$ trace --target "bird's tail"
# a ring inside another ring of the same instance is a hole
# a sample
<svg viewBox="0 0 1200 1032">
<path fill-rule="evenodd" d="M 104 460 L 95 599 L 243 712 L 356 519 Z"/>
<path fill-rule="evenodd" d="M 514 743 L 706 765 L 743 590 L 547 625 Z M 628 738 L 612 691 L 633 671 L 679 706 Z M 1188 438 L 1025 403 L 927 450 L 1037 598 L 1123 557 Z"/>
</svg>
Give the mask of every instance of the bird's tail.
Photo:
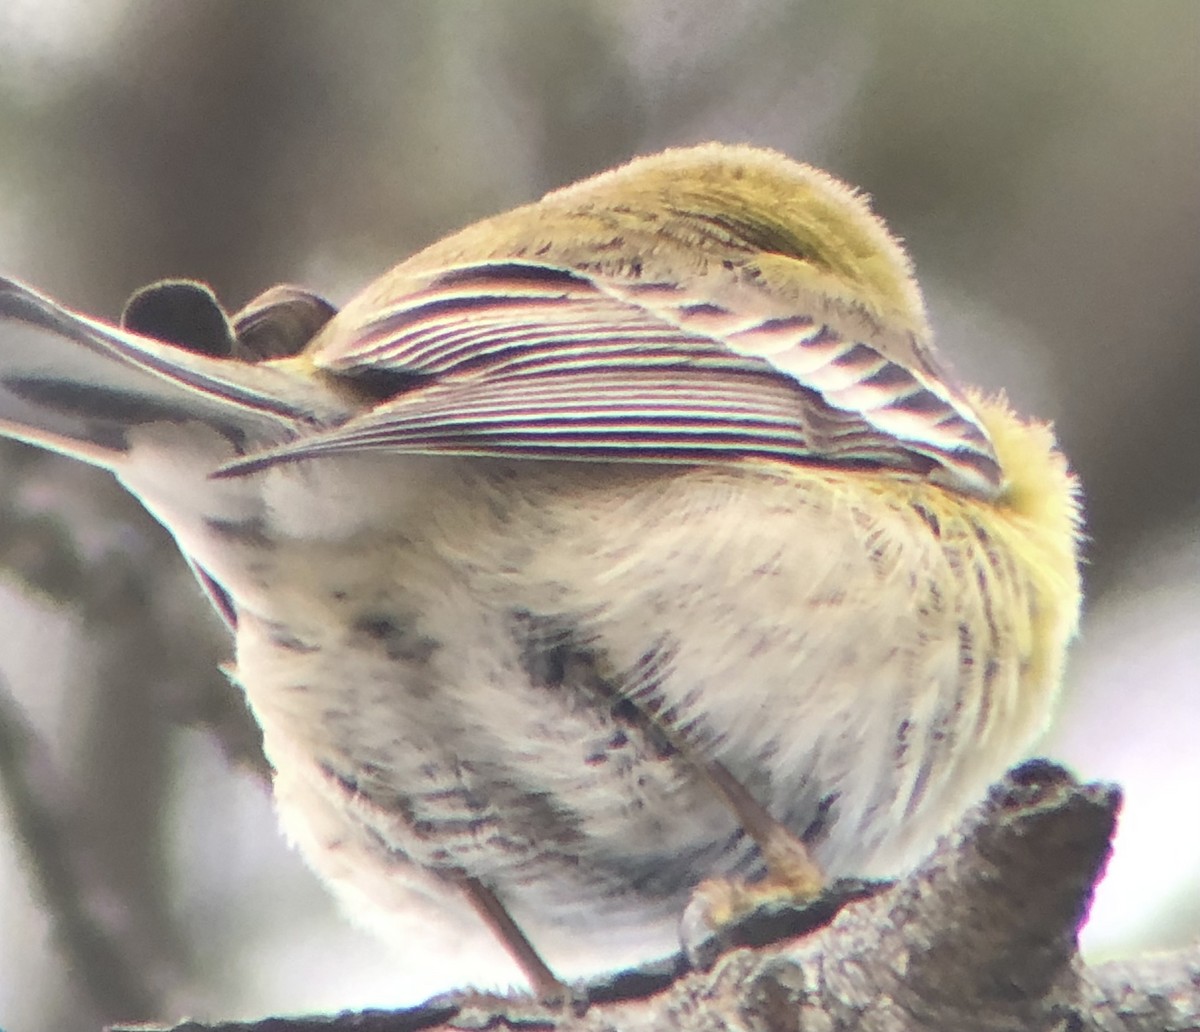
<svg viewBox="0 0 1200 1032">
<path fill-rule="evenodd" d="M 46 448 L 114 471 L 129 448 L 128 430 L 149 422 L 200 422 L 216 428 L 240 448 L 289 439 L 305 424 L 318 423 L 331 401 L 327 393 L 275 362 L 258 363 L 203 354 L 70 311 L 19 282 L 0 278 L 0 434 Z"/>
</svg>

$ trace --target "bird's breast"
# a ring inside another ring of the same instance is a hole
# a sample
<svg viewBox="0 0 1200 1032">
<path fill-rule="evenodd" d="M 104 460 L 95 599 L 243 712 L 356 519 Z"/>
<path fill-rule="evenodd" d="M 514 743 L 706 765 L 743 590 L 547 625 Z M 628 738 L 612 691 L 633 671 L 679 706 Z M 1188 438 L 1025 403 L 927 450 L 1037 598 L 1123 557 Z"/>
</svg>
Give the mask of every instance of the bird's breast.
<svg viewBox="0 0 1200 1032">
<path fill-rule="evenodd" d="M 555 932 L 604 920 L 612 928 L 669 928 L 693 884 L 715 873 L 754 873 L 759 859 L 699 769 L 717 759 L 809 844 L 829 874 L 887 875 L 911 861 L 1018 752 L 1045 716 L 1054 671 L 1034 671 L 1040 600 L 1002 532 L 980 525 L 969 505 L 934 487 L 888 494 L 864 475 L 645 469 L 557 464 L 384 459 L 270 472 L 260 522 L 241 542 L 229 527 L 224 578 L 239 610 L 237 671 L 264 732 L 285 824 L 316 866 L 351 895 L 370 881 L 376 909 L 402 909 L 413 892 L 435 892 L 465 873 L 488 884 L 552 955 Z M 333 496 L 342 515 L 324 521 L 321 507 Z"/>
</svg>

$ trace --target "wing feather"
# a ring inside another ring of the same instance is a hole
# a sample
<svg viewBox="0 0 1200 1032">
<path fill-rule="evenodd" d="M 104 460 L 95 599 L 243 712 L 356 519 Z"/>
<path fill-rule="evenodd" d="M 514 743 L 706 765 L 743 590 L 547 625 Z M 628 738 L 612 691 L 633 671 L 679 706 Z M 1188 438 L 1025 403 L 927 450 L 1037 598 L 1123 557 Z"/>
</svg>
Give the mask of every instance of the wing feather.
<svg viewBox="0 0 1200 1032">
<path fill-rule="evenodd" d="M 1000 488 L 1000 473 L 990 442 L 969 404 L 922 370 L 894 360 L 871 340 L 852 340 L 820 318 L 801 312 L 782 316 L 696 297 L 666 283 L 618 283 L 570 270 L 523 261 L 494 261 L 445 270 L 369 318 L 356 332 L 323 335 L 308 356 L 319 368 L 351 381 L 387 371 L 403 375 L 404 388 L 339 425 L 225 466 L 223 476 L 245 473 L 277 463 L 350 451 L 385 451 L 543 458 L 702 463 L 757 459 L 853 467 L 876 466 L 924 476 L 960 491 L 993 496 Z"/>
</svg>

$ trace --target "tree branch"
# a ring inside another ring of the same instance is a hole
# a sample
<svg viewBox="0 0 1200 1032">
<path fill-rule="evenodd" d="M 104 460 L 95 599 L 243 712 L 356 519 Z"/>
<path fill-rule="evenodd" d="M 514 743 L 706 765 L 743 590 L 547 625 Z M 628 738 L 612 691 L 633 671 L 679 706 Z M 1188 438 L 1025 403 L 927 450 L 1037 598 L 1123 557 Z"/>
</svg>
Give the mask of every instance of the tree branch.
<svg viewBox="0 0 1200 1032">
<path fill-rule="evenodd" d="M 987 1032 L 1017 1029 L 1039 1032 L 1165 1032 L 1200 1028 L 1200 950 L 1135 962 L 1086 967 L 1077 954 L 1077 934 L 1108 855 L 1121 795 L 1114 785 L 1077 783 L 1065 770 L 1044 760 L 1014 768 L 915 873 L 865 899 L 862 886 L 854 887 L 833 919 L 811 931 L 814 913 L 828 917 L 830 898 L 787 912 L 755 915 L 731 938 L 757 942 L 764 927 L 775 929 L 774 943 L 725 951 L 708 971 L 687 970 L 681 957 L 586 988 L 591 1006 L 552 1007 L 522 996 L 490 996 L 467 991 L 440 997 L 414 1009 L 231 1024 L 176 1026 L 171 1032 L 401 1032 L 431 1029 L 548 1029 L 563 1032 L 613 1032 L 650 1028 L 697 1030 L 801 1030 L 892 1032 Z"/>
<path fill-rule="evenodd" d="M 0 795 L 6 805 L 18 842 L 22 842 L 32 881 L 54 923 L 57 941 L 86 994 L 103 1014 L 153 1014 L 157 998 L 132 960 L 128 942 L 101 915 L 105 908 L 101 901 L 117 898 L 105 879 L 106 869 L 70 830 L 70 816 L 77 808 L 46 747 L 10 695 L 6 686 L 0 681 Z"/>
</svg>

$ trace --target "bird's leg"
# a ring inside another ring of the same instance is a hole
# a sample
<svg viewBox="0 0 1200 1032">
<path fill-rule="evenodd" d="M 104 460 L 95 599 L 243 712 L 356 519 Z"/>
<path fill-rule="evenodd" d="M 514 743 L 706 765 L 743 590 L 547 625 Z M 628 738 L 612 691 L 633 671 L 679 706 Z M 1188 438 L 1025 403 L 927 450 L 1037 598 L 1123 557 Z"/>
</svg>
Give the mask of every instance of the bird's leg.
<svg viewBox="0 0 1200 1032">
<path fill-rule="evenodd" d="M 475 878 L 464 878 L 460 883 L 464 896 L 521 969 L 535 994 L 543 1000 L 566 999 L 570 991 L 556 977 L 493 892 Z"/>
<path fill-rule="evenodd" d="M 705 774 L 729 806 L 746 832 L 758 845 L 767 868 L 767 876 L 752 884 L 729 878 L 709 879 L 697 885 L 688 908 L 691 923 L 699 922 L 714 931 L 754 909 L 760 904 L 774 900 L 805 901 L 815 898 L 826 885 L 826 878 L 801 840 L 770 814 L 722 764 L 715 762 L 704 763 Z"/>
</svg>

